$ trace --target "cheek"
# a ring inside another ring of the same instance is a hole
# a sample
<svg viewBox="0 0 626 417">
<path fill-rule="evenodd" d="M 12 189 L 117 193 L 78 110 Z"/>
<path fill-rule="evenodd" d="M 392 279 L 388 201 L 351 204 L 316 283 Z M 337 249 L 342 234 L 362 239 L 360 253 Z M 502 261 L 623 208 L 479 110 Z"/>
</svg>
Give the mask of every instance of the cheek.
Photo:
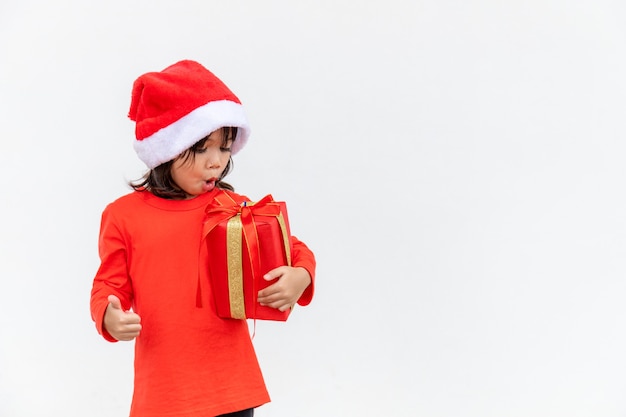
<svg viewBox="0 0 626 417">
<path fill-rule="evenodd" d="M 189 176 L 190 172 L 192 171 L 191 168 L 193 165 L 188 162 L 184 163 L 180 162 L 176 162 L 172 167 L 171 172 L 172 179 L 177 183 L 180 183 L 180 181 L 185 179 L 185 177 Z"/>
</svg>

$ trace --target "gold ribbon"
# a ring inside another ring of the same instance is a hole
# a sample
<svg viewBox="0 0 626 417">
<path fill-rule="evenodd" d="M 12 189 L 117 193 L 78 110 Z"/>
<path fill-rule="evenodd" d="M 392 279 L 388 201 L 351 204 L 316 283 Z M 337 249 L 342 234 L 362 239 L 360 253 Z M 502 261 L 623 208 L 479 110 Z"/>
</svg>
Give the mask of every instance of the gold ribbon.
<svg viewBox="0 0 626 417">
<path fill-rule="evenodd" d="M 282 212 L 280 212 L 277 217 L 277 220 L 279 224 L 282 234 L 285 251 L 287 264 L 289 266 L 291 266 L 291 258 L 290 247 L 288 243 L 289 241 L 289 237 L 287 232 L 287 228 L 285 222 Z"/>
<path fill-rule="evenodd" d="M 241 238 L 243 229 L 240 216 L 238 213 L 236 216 L 228 220 L 226 233 L 227 237 L 227 259 L 228 281 L 230 309 L 231 316 L 236 319 L 245 319 L 245 309 L 243 283 L 242 254 L 242 242 Z"/>
</svg>

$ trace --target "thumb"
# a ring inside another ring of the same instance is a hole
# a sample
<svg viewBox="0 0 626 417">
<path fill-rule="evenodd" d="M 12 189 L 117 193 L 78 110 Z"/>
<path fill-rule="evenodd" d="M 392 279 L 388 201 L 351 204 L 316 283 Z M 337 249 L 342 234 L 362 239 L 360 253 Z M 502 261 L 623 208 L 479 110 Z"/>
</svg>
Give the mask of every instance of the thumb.
<svg viewBox="0 0 626 417">
<path fill-rule="evenodd" d="M 112 308 L 120 310 L 122 310 L 121 302 L 117 296 L 113 295 L 109 295 L 108 298 L 108 300 Z"/>
</svg>

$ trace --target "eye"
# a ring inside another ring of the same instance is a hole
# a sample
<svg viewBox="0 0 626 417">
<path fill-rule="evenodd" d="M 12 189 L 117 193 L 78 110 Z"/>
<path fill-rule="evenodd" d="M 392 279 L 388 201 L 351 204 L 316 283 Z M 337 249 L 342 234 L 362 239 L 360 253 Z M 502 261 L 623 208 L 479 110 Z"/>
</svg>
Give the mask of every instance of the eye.
<svg viewBox="0 0 626 417">
<path fill-rule="evenodd" d="M 232 140 L 228 140 L 224 142 L 223 142 L 221 147 L 220 148 L 221 151 L 224 152 L 231 152 L 231 149 L 233 141 Z"/>
</svg>

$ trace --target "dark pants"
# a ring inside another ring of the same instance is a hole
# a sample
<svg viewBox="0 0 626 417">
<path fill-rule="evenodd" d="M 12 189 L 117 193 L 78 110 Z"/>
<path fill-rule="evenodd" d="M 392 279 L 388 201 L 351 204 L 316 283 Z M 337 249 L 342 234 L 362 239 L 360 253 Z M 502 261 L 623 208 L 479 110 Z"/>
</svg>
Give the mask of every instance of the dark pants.
<svg viewBox="0 0 626 417">
<path fill-rule="evenodd" d="M 221 415 L 216 417 L 253 417 L 254 413 L 254 409 L 250 407 L 250 409 L 240 411 Z"/>
</svg>

